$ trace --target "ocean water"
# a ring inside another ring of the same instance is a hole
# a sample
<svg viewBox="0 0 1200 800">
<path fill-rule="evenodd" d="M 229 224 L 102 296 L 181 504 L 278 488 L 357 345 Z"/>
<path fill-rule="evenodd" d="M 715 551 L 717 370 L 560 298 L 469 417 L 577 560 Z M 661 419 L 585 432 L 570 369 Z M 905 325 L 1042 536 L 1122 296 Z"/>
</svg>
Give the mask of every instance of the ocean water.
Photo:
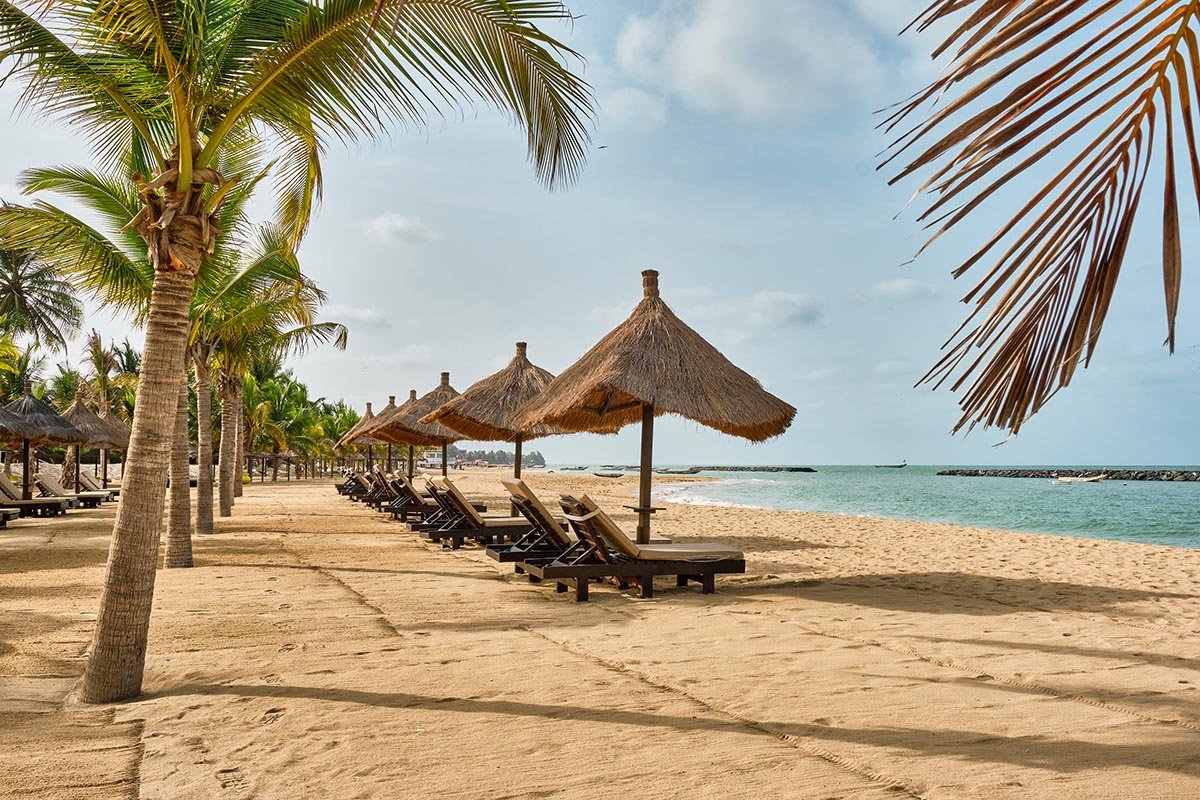
<svg viewBox="0 0 1200 800">
<path fill-rule="evenodd" d="M 1196 548 L 1200 546 L 1200 482 L 1132 482 L 1110 481 L 1088 484 L 1064 484 L 1045 479 L 1023 479 L 937 476 L 937 466 L 910 466 L 903 469 L 879 469 L 869 466 L 816 466 L 817 473 L 702 473 L 719 481 L 655 486 L 655 498 L 681 503 L 759 507 L 952 523 L 990 528 L 1111 539 Z"/>
</svg>

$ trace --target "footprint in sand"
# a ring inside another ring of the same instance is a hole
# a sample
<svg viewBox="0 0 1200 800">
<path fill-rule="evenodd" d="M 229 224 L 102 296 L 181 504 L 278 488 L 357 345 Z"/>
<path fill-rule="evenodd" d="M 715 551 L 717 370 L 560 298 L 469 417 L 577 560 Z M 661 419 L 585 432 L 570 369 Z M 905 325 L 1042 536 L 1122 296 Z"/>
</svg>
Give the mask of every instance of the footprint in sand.
<svg viewBox="0 0 1200 800">
<path fill-rule="evenodd" d="M 215 775 L 220 782 L 220 788 L 227 789 L 242 790 L 245 786 L 245 779 L 238 767 L 218 769 Z"/>
<path fill-rule="evenodd" d="M 262 724 L 271 724 L 279 720 L 286 710 L 282 708 L 272 708 L 263 713 Z"/>
<path fill-rule="evenodd" d="M 297 648 L 297 645 L 288 643 L 283 645 L 279 648 L 278 652 L 285 653 L 293 651 Z"/>
</svg>

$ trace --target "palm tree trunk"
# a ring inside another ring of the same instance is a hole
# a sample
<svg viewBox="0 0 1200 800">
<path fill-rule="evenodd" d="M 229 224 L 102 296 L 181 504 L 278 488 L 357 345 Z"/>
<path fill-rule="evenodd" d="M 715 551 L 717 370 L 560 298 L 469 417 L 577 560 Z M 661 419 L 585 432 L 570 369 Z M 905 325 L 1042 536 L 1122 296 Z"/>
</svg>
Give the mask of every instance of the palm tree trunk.
<svg viewBox="0 0 1200 800">
<path fill-rule="evenodd" d="M 240 380 L 235 383 L 234 392 L 234 402 L 236 454 L 233 466 L 235 471 L 234 498 L 241 497 L 243 493 L 242 470 L 245 461 L 244 452 L 244 418 L 243 395 L 244 389 L 243 384 Z"/>
<path fill-rule="evenodd" d="M 197 458 L 198 472 L 195 528 L 198 535 L 208 535 L 213 533 L 212 413 L 212 392 L 210 380 L 211 376 L 207 354 L 194 358 L 197 399 Z"/>
<path fill-rule="evenodd" d="M 220 517 L 231 517 L 235 494 L 235 478 L 240 485 L 241 468 L 237 458 L 237 443 L 239 438 L 236 417 L 236 407 L 234 403 L 234 391 L 229 376 L 222 374 L 220 385 L 221 417 L 221 434 L 219 446 L 219 465 L 220 469 L 219 488 Z"/>
<path fill-rule="evenodd" d="M 272 481 L 278 481 L 278 478 L 280 466 L 280 455 L 277 451 L 273 457 L 273 464 Z"/>
<path fill-rule="evenodd" d="M 189 450 L 188 429 L 188 389 L 185 371 L 177 402 L 175 436 L 169 465 L 170 487 L 170 501 L 168 519 L 168 533 L 164 567 L 169 568 L 185 568 L 193 566 L 191 533 Z"/>
<path fill-rule="evenodd" d="M 80 491 L 75 482 L 76 466 L 78 462 L 79 450 L 78 445 L 67 446 L 61 470 L 60 484 L 71 491 Z"/>
<path fill-rule="evenodd" d="M 188 312 L 195 282 L 191 271 L 156 271 L 147 323 L 144 352 L 130 442 L 123 468 L 122 494 L 114 526 L 102 596 L 80 694 L 83 702 L 111 702 L 130 698 L 140 694 L 165 500 L 165 483 L 162 466 L 168 460 L 174 436 L 176 410 L 189 328 Z"/>
</svg>

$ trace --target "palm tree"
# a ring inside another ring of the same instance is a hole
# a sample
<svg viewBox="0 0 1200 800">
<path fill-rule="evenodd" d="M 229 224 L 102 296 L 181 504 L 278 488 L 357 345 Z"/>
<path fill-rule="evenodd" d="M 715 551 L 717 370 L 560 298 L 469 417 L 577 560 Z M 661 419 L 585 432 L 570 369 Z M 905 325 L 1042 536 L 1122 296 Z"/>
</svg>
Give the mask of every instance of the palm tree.
<svg viewBox="0 0 1200 800">
<path fill-rule="evenodd" d="M 933 55 L 949 54 L 952 62 L 933 83 L 896 107 L 883 124 L 888 131 L 899 131 L 886 162 L 908 159 L 894 180 L 924 175 L 918 193 L 932 197 L 918 219 L 934 232 L 923 250 L 1015 180 L 1035 174 L 1049 177 L 1043 187 L 1020 192 L 1016 213 L 954 272 L 956 278 L 977 267 L 987 270 L 964 299 L 975 309 L 946 345 L 946 354 L 923 380 L 965 391 L 959 402 L 964 413 L 955 428 L 996 425 L 1017 433 L 1024 422 L 1070 382 L 1078 366 L 1090 364 L 1110 306 L 1151 169 L 1163 169 L 1160 185 L 1148 188 L 1163 195 L 1163 257 L 1167 345 L 1173 353 L 1182 268 L 1177 182 L 1190 180 L 1200 203 L 1200 151 L 1197 146 L 1193 105 L 1200 89 L 1196 42 L 1200 29 L 1200 3 L 1188 0 L 1133 4 L 1120 3 L 996 2 L 989 0 L 935 0 L 912 24 L 921 31 L 944 21 L 950 32 Z M 936 101 L 938 109 L 912 122 Z"/>
<path fill-rule="evenodd" d="M 9 335 L 28 335 L 36 346 L 62 351 L 67 348 L 67 338 L 77 332 L 81 324 L 83 311 L 71 285 L 53 268 L 36 260 L 30 253 L 0 248 L 0 324 Z"/>
<path fill-rule="evenodd" d="M 528 132 L 529 153 L 539 177 L 550 186 L 571 181 L 583 163 L 591 92 L 560 60 L 571 52 L 536 26 L 567 16 L 561 4 L 539 0 L 342 0 L 266 4 L 221 0 L 159 4 L 118 0 L 104 4 L 48 4 L 29 1 L 0 8 L 0 20 L 12 77 L 25 82 L 24 102 L 86 129 L 102 161 L 119 163 L 132 151 L 138 207 L 129 224 L 144 240 L 154 272 L 134 424 L 104 589 L 80 696 L 87 702 L 120 701 L 140 693 L 164 497 L 159 467 L 167 459 L 187 343 L 192 292 L 217 235 L 216 215 L 232 189 L 255 178 L 219 156 L 237 151 L 274 149 L 278 219 L 294 243 L 304 232 L 320 194 L 320 156 L 328 140 L 377 136 L 393 120 L 420 125 L 428 115 L 481 100 L 506 111 Z M 25 230 L 28 239 L 46 234 Z"/>
</svg>

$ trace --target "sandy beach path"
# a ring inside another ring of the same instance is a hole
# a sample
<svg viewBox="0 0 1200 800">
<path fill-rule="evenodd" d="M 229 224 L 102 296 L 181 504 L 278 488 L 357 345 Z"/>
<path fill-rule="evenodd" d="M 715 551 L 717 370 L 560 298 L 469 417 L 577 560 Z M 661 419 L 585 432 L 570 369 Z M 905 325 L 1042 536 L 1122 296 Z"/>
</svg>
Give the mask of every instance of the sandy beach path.
<svg viewBox="0 0 1200 800">
<path fill-rule="evenodd" d="M 663 586 L 653 601 L 599 587 L 586 605 L 527 582 L 473 550 L 442 553 L 371 511 L 339 498 L 327 484 L 254 485 L 218 534 L 197 544 L 197 569 L 160 572 L 144 699 L 109 709 L 63 702 L 82 665 L 111 520 L 79 514 L 71 529 L 41 522 L 0 535 L 0 608 L 5 623 L 0 751 L 19 765 L 12 797 L 326 797 L 585 798 L 613 792 L 639 797 L 956 798 L 1184 798 L 1200 792 L 1200 623 L 1199 554 L 1189 551 L 868 519 L 671 506 L 655 524 L 742 546 L 750 558 L 748 575 L 724 579 L 715 597 Z M 612 508 L 628 501 L 625 483 L 536 473 L 529 482 L 548 499 L 565 487 L 585 488 Z M 462 483 L 501 509 L 494 474 L 471 474 Z"/>
</svg>

